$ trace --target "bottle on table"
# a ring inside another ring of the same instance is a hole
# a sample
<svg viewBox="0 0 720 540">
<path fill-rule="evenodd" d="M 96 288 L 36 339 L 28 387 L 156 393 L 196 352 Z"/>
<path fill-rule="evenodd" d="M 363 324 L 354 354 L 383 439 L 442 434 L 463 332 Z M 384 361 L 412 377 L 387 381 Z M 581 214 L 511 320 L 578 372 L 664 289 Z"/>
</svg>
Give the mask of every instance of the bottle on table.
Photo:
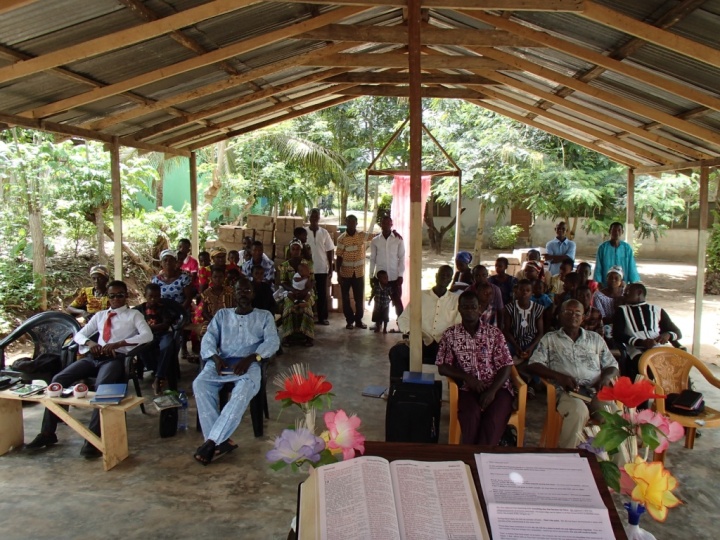
<svg viewBox="0 0 720 540">
<path fill-rule="evenodd" d="M 178 412 L 178 431 L 184 431 L 188 429 L 188 400 L 187 395 L 184 390 L 180 390 L 178 398 L 181 404 L 180 410 Z"/>
</svg>

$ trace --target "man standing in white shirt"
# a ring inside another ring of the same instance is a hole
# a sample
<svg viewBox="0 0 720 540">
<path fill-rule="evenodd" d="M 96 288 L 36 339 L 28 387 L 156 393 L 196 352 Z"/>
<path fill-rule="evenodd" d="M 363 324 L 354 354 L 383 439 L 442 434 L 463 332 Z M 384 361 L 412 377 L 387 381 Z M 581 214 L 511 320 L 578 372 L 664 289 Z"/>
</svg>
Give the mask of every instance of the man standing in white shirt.
<svg viewBox="0 0 720 540">
<path fill-rule="evenodd" d="M 96 377 L 96 385 L 122 382 L 125 376 L 124 355 L 136 346 L 153 340 L 152 331 L 140 311 L 131 309 L 126 305 L 127 287 L 123 281 L 111 281 L 108 286 L 109 309 L 96 313 L 85 327 L 80 330 L 73 338 L 80 346 L 80 353 L 87 354 L 58 373 L 52 380 L 67 388 L 80 379 Z M 55 433 L 58 422 L 58 417 L 47 408 L 44 413 L 41 431 L 27 447 L 31 449 L 54 445 L 58 440 Z M 88 428 L 100 437 L 100 426 L 99 409 L 94 408 Z M 88 458 L 97 457 L 103 454 L 86 440 L 80 454 Z M 89 339 L 96 334 L 99 336 L 95 342 Z"/>
<path fill-rule="evenodd" d="M 317 309 L 318 323 L 324 325 L 329 325 L 328 316 L 328 293 L 329 285 L 332 279 L 334 251 L 335 247 L 329 233 L 326 229 L 319 227 L 320 211 L 318 208 L 313 208 L 310 213 L 309 220 L 310 224 L 307 228 L 308 233 L 307 242 L 311 247 L 313 263 L 313 268 L 316 286 L 317 296 Z"/>
<path fill-rule="evenodd" d="M 369 270 L 372 279 L 374 279 L 377 271 L 383 270 L 388 273 L 389 283 L 393 289 L 392 301 L 398 317 L 403 313 L 402 294 L 403 275 L 405 268 L 405 249 L 403 239 L 396 231 L 392 230 L 393 222 L 390 216 L 384 216 L 381 221 L 381 233 L 372 240 L 371 245 L 370 266 Z"/>
<path fill-rule="evenodd" d="M 420 301 L 420 307 L 422 314 L 423 363 L 434 364 L 442 336 L 446 329 L 462 321 L 458 309 L 458 295 L 448 292 L 448 287 L 453 277 L 453 268 L 448 265 L 443 265 L 438 270 L 436 276 L 436 284 L 432 289 L 422 291 Z M 417 300 L 408 305 L 408 308 L 398 318 L 398 326 L 403 334 L 409 333 L 410 321 L 410 312 Z"/>
</svg>

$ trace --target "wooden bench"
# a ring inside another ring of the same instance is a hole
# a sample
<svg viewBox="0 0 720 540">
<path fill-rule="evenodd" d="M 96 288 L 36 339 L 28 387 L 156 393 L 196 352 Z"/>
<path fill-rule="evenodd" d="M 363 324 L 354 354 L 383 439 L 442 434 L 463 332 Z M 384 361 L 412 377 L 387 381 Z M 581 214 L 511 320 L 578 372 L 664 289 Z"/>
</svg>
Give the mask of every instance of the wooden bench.
<svg viewBox="0 0 720 540">
<path fill-rule="evenodd" d="M 7 390 L 0 392 L 0 456 L 14 448 L 18 448 L 24 444 L 22 401 L 38 402 L 54 413 L 76 432 L 103 453 L 103 464 L 106 472 L 129 456 L 125 412 L 143 404 L 144 399 L 136 396 L 127 396 L 119 405 L 97 405 L 89 402 L 94 392 L 89 392 L 86 398 L 52 398 L 41 395 L 22 397 Z M 67 412 L 61 405 L 83 408 L 99 408 L 100 412 L 101 438 L 96 435 Z"/>
</svg>

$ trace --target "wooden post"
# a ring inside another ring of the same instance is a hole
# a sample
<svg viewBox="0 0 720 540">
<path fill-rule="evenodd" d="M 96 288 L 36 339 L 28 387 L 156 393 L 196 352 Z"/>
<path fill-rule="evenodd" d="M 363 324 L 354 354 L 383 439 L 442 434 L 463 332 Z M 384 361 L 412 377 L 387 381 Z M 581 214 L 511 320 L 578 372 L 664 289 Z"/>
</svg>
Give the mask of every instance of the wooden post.
<svg viewBox="0 0 720 540">
<path fill-rule="evenodd" d="M 421 181 L 422 165 L 421 161 L 422 125 L 421 92 L 421 42 L 420 38 L 421 24 L 421 0 L 408 0 L 407 7 L 408 30 L 409 88 L 410 146 L 410 232 L 409 237 L 410 301 L 413 305 L 410 316 L 410 369 L 418 372 L 422 370 L 422 327 L 421 292 L 422 262 L 422 224 L 423 210 L 421 196 Z"/>
<path fill-rule="evenodd" d="M 456 207 L 455 237 L 454 246 L 454 256 L 453 260 L 455 260 L 460 249 L 460 239 L 461 223 L 460 223 L 462 211 L 462 197 L 461 193 L 462 185 L 462 173 L 460 170 L 458 173 L 458 191 Z"/>
<path fill-rule="evenodd" d="M 369 174 L 367 169 L 365 172 L 365 191 L 364 204 L 363 227 L 363 232 L 368 233 L 367 223 L 368 209 L 369 200 L 368 202 L 369 192 Z"/>
<path fill-rule="evenodd" d="M 123 280 L 123 253 L 122 244 L 123 240 L 122 227 L 122 204 L 120 163 L 119 144 L 118 137 L 113 137 L 113 141 L 110 145 L 111 171 L 111 189 L 113 212 L 114 270 L 114 278 L 117 280 Z"/>
<path fill-rule="evenodd" d="M 197 259 L 200 250 L 199 245 L 198 222 L 198 206 L 197 183 L 197 161 L 196 152 L 192 151 L 189 159 L 190 177 L 191 221 L 191 236 L 192 250 L 191 255 Z"/>
<path fill-rule="evenodd" d="M 702 166 L 700 170 L 700 179 L 699 202 L 700 213 L 699 218 L 696 272 L 696 286 L 694 312 L 694 322 L 692 354 L 698 358 L 700 354 L 701 338 L 701 325 L 703 302 L 705 273 L 706 257 L 706 252 L 708 237 L 708 228 L 709 166 Z"/>
<path fill-rule="evenodd" d="M 626 213 L 625 236 L 625 241 L 632 246 L 633 244 L 634 231 L 635 211 L 634 194 L 635 196 L 635 174 L 634 169 L 630 168 L 629 167 L 627 175 L 627 206 Z"/>
</svg>

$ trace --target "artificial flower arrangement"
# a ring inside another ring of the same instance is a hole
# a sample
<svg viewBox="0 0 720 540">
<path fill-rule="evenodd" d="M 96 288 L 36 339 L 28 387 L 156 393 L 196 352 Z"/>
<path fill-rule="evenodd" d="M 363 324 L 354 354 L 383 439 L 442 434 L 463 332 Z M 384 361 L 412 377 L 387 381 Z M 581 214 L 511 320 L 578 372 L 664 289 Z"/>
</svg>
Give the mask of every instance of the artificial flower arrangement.
<svg viewBox="0 0 720 540">
<path fill-rule="evenodd" d="M 355 457 L 356 451 L 363 455 L 365 437 L 357 431 L 361 423 L 360 418 L 355 415 L 349 416 L 342 410 L 324 412 L 323 419 L 327 429 L 318 435 L 315 434 L 315 423 L 317 411 L 330 406 L 332 384 L 322 375 L 317 375 L 310 371 L 308 366 L 303 364 L 295 364 L 288 371 L 277 376 L 273 383 L 282 390 L 277 391 L 275 399 L 282 402 L 282 409 L 297 405 L 303 412 L 303 418 L 296 420 L 294 427 L 285 429 L 274 441 L 274 447 L 266 454 L 266 458 L 271 464 L 272 470 L 279 470 L 289 465 L 294 472 L 299 470 L 305 463 L 313 467 Z"/>
<path fill-rule="evenodd" d="M 608 486 L 616 491 L 631 496 L 631 502 L 624 504 L 629 514 L 630 525 L 637 528 L 639 517 L 645 510 L 656 520 L 665 521 L 669 509 L 682 503 L 672 492 L 679 484 L 660 461 L 648 462 L 649 451 L 660 453 L 668 449 L 669 443 L 682 439 L 685 430 L 679 423 L 671 421 L 665 416 L 647 409 L 638 412 L 637 407 L 649 399 L 666 397 L 655 393 L 654 384 L 646 379 L 633 383 L 628 377 L 620 377 L 612 387 L 603 387 L 597 395 L 598 401 L 621 402 L 624 407 L 616 412 L 600 411 L 604 421 L 595 437 L 579 446 L 598 455 L 602 472 Z M 621 470 L 609 457 L 623 451 L 627 462 Z M 639 529 L 644 536 L 633 537 L 652 538 L 647 532 Z M 641 444 L 644 456 L 640 456 L 638 449 Z"/>
</svg>

